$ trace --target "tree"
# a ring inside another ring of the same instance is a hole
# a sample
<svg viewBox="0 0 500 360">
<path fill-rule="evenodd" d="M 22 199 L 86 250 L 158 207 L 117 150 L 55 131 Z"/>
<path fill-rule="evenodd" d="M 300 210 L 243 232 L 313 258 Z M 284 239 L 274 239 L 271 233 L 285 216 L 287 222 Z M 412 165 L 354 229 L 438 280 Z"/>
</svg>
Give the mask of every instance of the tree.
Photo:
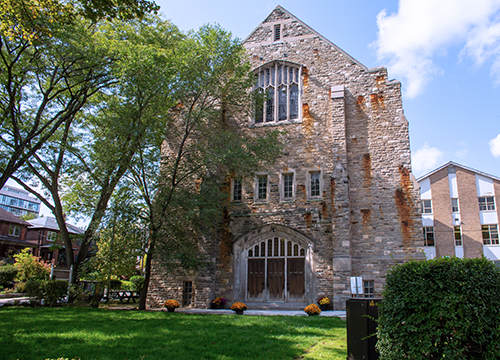
<svg viewBox="0 0 500 360">
<path fill-rule="evenodd" d="M 110 75 L 110 67 L 114 61 L 107 50 L 96 41 L 97 28 L 84 21 L 74 20 L 71 25 L 52 25 L 53 36 L 31 43 L 26 39 L 11 38 L 0 35 L 0 134 L 0 187 L 48 142 L 63 124 L 69 126 L 94 94 L 114 83 L 115 79 Z"/>
<path fill-rule="evenodd" d="M 12 38 L 25 39 L 31 42 L 46 37 L 53 36 L 52 28 L 53 24 L 66 25 L 72 24 L 75 18 L 83 17 L 94 22 L 103 19 L 113 20 L 111 19 L 130 20 L 136 18 L 142 18 L 145 14 L 158 11 L 159 7 L 154 1 L 144 0 L 116 0 L 112 1 L 102 0 L 76 0 L 71 1 L 57 0 L 0 0 L 0 30 L 3 35 Z"/>
<path fill-rule="evenodd" d="M 0 134 L 0 188 L 4 185 L 8 178 L 24 165 L 54 134 L 63 123 L 72 121 L 95 93 L 114 82 L 109 73 L 112 60 L 105 51 L 105 47 L 96 47 L 96 42 L 86 42 L 93 39 L 92 32 L 96 30 L 96 22 L 100 19 L 128 19 L 141 18 L 149 12 L 155 12 L 160 8 L 151 0 L 94 0 L 90 1 L 78 0 L 73 1 L 57 0 L 0 0 Z"/>
<path fill-rule="evenodd" d="M 272 130 L 263 136 L 255 138 L 238 131 L 237 117 L 249 113 L 252 98 L 249 90 L 253 83 L 244 48 L 227 32 L 217 26 L 204 26 L 197 33 L 193 33 L 179 45 L 178 75 L 173 90 L 178 103 L 167 115 L 166 135 L 161 154 L 161 167 L 158 172 L 152 170 L 150 163 L 156 158 L 155 164 L 159 164 L 160 153 L 158 148 L 146 146 L 137 154 L 131 170 L 131 180 L 140 189 L 148 210 L 149 237 L 146 247 L 145 283 L 142 289 L 139 308 L 145 309 L 153 259 L 165 262 L 176 260 L 176 264 L 184 267 L 195 268 L 200 264 L 199 241 L 211 233 L 214 239 L 225 214 L 224 207 L 229 195 L 224 190 L 229 174 L 254 170 L 263 163 L 272 161 L 281 151 L 280 133 Z M 155 178 L 155 173 L 159 173 L 159 178 Z"/>
</svg>

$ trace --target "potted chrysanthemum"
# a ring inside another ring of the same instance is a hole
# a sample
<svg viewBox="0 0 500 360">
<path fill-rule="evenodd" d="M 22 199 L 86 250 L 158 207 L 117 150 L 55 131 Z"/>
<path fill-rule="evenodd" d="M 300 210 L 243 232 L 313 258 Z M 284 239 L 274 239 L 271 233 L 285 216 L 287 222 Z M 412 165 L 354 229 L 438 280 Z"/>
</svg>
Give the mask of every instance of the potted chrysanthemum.
<svg viewBox="0 0 500 360">
<path fill-rule="evenodd" d="M 226 301 L 227 300 L 223 297 L 217 297 L 213 300 L 212 305 L 212 307 L 215 309 L 223 309 L 225 305 Z"/>
<path fill-rule="evenodd" d="M 319 305 L 321 310 L 324 311 L 326 311 L 328 307 L 331 303 L 331 301 L 328 297 L 324 296 L 318 300 L 318 305 Z"/>
<path fill-rule="evenodd" d="M 319 315 L 321 312 L 320 308 L 315 304 L 311 304 L 307 306 L 306 307 L 304 310 L 309 316 L 312 316 Z"/>
<path fill-rule="evenodd" d="M 242 315 L 244 311 L 248 309 L 246 305 L 244 303 L 240 302 L 236 302 L 232 304 L 231 309 L 232 310 L 238 315 Z"/>
<path fill-rule="evenodd" d="M 167 308 L 168 312 L 174 312 L 176 308 L 179 308 L 180 306 L 179 302 L 175 300 L 171 299 L 164 301 L 164 307 Z"/>
</svg>

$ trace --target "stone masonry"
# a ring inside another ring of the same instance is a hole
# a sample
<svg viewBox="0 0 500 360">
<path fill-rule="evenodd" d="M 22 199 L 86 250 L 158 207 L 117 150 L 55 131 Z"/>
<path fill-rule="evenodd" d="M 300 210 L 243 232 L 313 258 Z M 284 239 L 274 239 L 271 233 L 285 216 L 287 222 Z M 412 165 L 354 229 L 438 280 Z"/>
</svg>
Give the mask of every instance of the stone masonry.
<svg viewBox="0 0 500 360">
<path fill-rule="evenodd" d="M 298 305 L 316 302 L 321 295 L 332 298 L 334 309 L 344 309 L 346 300 L 351 296 L 350 277 L 355 276 L 374 281 L 375 296 L 380 296 L 386 273 L 393 264 L 421 258 L 422 229 L 417 192 L 412 185 L 408 124 L 403 112 L 400 81 L 388 80 L 387 68 L 368 69 L 278 5 L 244 42 L 253 68 L 258 69 L 274 62 L 300 69 L 299 89 L 299 115 L 297 119 L 259 123 L 246 117 L 240 121 L 241 129 L 257 135 L 276 127 L 286 132 L 285 149 L 274 164 L 262 172 L 268 179 L 268 196 L 265 202 L 256 201 L 256 177 L 242 179 L 242 201 L 231 203 L 226 232 L 212 244 L 212 262 L 200 273 L 166 277 L 160 266 L 154 269 L 150 305 L 157 306 L 168 297 L 180 298 L 184 281 L 192 281 L 194 289 L 193 307 L 208 307 L 215 296 L 223 296 L 231 301 L 249 302 L 247 265 L 251 247 L 274 237 L 290 240 L 305 249 L 304 296 L 298 300 L 285 295 L 279 300 L 262 297 L 262 306 L 289 302 Z M 293 199 L 282 200 L 283 174 L 293 173 Z M 320 172 L 321 195 L 312 199 L 310 195 L 310 172 Z"/>
</svg>

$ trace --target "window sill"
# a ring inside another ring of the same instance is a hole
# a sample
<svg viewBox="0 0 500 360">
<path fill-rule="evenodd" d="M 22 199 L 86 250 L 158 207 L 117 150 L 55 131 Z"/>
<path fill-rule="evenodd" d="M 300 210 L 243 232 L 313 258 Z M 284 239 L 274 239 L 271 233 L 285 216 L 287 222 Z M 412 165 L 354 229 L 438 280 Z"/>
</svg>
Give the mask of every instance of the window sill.
<svg viewBox="0 0 500 360">
<path fill-rule="evenodd" d="M 307 201 L 312 202 L 324 201 L 323 200 L 323 198 L 308 198 Z"/>
<path fill-rule="evenodd" d="M 300 124 L 302 123 L 302 119 L 298 119 L 296 120 L 288 120 L 268 122 L 258 123 L 251 123 L 249 127 L 249 128 L 253 128 L 270 127 L 283 125 Z"/>
</svg>

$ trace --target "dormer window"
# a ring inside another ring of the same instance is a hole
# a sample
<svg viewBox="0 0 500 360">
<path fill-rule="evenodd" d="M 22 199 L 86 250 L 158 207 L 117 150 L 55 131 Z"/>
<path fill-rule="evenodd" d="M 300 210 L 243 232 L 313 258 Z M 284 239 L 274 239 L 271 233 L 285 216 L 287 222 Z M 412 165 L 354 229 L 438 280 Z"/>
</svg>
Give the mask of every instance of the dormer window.
<svg viewBox="0 0 500 360">
<path fill-rule="evenodd" d="M 300 115 L 299 113 L 301 66 L 296 64 L 283 61 L 274 61 L 264 65 L 255 71 L 255 76 L 256 80 L 255 89 L 256 94 L 261 96 L 256 96 L 256 104 L 254 121 L 256 124 L 263 123 L 272 123 L 299 120 Z"/>
</svg>

